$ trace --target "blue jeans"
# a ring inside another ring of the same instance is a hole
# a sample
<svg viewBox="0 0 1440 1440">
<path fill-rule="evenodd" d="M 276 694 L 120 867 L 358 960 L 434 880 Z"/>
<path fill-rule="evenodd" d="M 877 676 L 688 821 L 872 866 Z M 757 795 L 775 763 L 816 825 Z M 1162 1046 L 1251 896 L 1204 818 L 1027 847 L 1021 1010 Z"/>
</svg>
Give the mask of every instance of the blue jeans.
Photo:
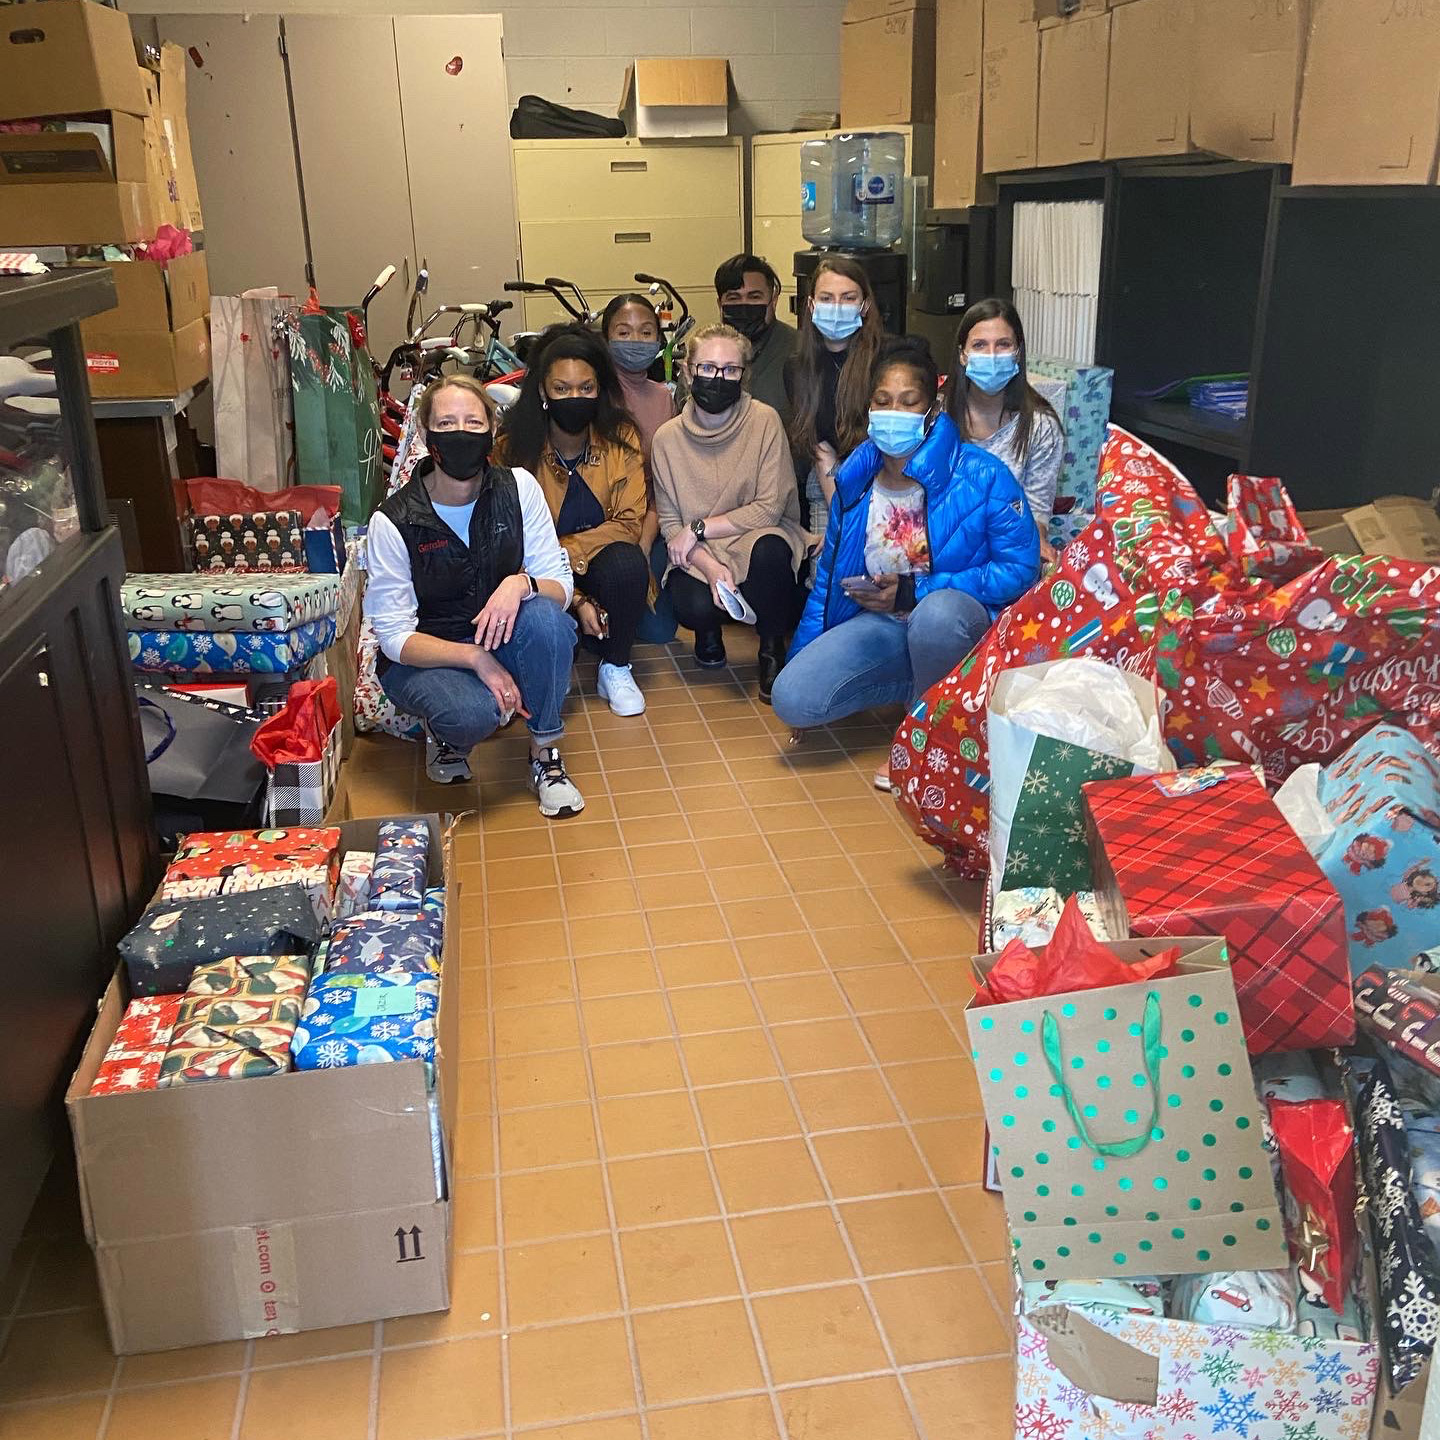
<svg viewBox="0 0 1440 1440">
<path fill-rule="evenodd" d="M 655 601 L 653 610 L 647 607 L 642 614 L 637 628 L 636 639 L 644 644 L 667 644 L 675 639 L 678 626 L 673 604 L 667 590 L 662 587 Z M 649 556 L 651 572 L 659 586 L 668 565 L 668 548 L 663 537 L 657 537 Z"/>
<path fill-rule="evenodd" d="M 794 730 L 821 726 L 866 709 L 895 704 L 908 705 L 957 666 L 986 632 L 991 623 L 987 608 L 965 592 L 949 589 L 934 591 L 919 602 L 905 623 L 887 615 L 864 612 L 822 633 L 784 666 L 774 683 L 772 701 L 775 713 Z"/>
<path fill-rule="evenodd" d="M 555 744 L 565 732 L 560 710 L 569 691 L 576 632 L 575 621 L 556 603 L 543 595 L 521 604 L 511 639 L 491 653 L 517 682 L 524 707 L 531 712 L 528 727 L 536 744 Z M 502 713 L 488 687 L 472 671 L 445 667 L 422 668 L 391 662 L 379 677 L 385 692 L 400 711 L 421 717 L 438 740 L 465 752 L 500 728 Z"/>
</svg>

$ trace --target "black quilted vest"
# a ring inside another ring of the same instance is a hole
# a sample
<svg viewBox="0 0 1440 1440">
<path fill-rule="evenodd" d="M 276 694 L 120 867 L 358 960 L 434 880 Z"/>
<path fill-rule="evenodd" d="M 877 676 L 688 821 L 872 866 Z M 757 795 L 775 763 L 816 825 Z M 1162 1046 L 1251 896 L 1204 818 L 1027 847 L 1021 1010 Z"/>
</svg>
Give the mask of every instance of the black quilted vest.
<svg viewBox="0 0 1440 1440">
<path fill-rule="evenodd" d="M 377 507 L 396 527 L 406 543 L 418 606 L 417 628 L 421 633 L 454 643 L 474 640 L 474 617 L 480 612 L 501 580 L 524 569 L 524 525 L 517 484 L 511 469 L 492 465 L 481 486 L 470 522 L 470 542 L 467 548 L 435 510 L 423 479 L 434 466 L 428 457 L 419 463 L 410 482 Z"/>
</svg>

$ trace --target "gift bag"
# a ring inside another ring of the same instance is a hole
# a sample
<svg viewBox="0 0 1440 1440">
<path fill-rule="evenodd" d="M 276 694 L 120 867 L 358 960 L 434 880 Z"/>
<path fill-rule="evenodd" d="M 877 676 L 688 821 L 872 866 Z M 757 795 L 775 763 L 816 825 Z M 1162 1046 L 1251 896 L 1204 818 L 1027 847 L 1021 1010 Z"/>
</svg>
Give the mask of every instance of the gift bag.
<svg viewBox="0 0 1440 1440">
<path fill-rule="evenodd" d="M 294 303 L 273 288 L 246 291 L 240 296 L 211 296 L 211 354 L 217 466 L 226 475 L 238 476 L 257 489 L 272 492 L 292 483 L 294 463 L 294 429 L 288 353 L 284 338 L 284 322 Z"/>
<path fill-rule="evenodd" d="M 1007 671 L 998 678 L 989 698 L 987 720 L 991 754 L 990 857 L 991 881 L 996 893 L 1030 887 L 1049 887 L 1065 895 L 1094 888 L 1079 787 L 1089 780 L 1174 769 L 1174 763 L 1161 738 L 1158 695 L 1153 682 L 1090 659 L 1082 658 Z"/>
<path fill-rule="evenodd" d="M 266 825 L 277 826 L 317 824 L 323 821 L 333 798 L 339 774 L 341 722 L 337 684 L 333 676 L 315 681 L 301 681 L 292 686 L 284 708 L 262 725 L 251 742 L 252 750 L 270 772 L 266 798 Z"/>
<path fill-rule="evenodd" d="M 1001 1004 L 970 1003 L 966 1019 L 1019 1270 L 1025 1279 L 1202 1273 L 1225 1261 L 1239 1268 L 1274 1269 L 1287 1263 L 1285 1236 L 1268 1163 L 1224 943 L 1194 938 L 1183 942 L 1174 973 L 1168 977 Z M 1115 958 L 1133 965 L 1156 953 L 1156 945 L 1131 940 L 1105 946 Z M 978 959 L 976 975 L 984 979 L 998 957 Z"/>
</svg>

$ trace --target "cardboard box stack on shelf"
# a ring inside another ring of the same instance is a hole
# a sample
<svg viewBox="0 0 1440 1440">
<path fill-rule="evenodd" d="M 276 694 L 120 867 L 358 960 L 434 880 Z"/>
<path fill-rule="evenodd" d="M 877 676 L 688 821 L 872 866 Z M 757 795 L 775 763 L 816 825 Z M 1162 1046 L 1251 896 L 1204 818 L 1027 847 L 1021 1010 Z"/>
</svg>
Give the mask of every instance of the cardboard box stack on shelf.
<svg viewBox="0 0 1440 1440">
<path fill-rule="evenodd" d="M 187 126 L 185 55 L 173 44 L 146 54 L 154 69 L 139 63 L 127 15 L 89 0 L 48 0 L 44 6 L 12 6 L 0 13 L 0 119 L 8 128 L 0 132 L 0 248 L 24 250 L 65 247 L 74 253 L 135 246 L 151 242 L 163 225 L 190 232 L 200 243 L 203 221 Z M 82 328 L 93 392 L 100 397 L 172 396 L 202 381 L 209 372 L 208 282 L 203 254 L 159 264 L 112 259 L 120 299 L 116 309 L 87 321 Z"/>
<path fill-rule="evenodd" d="M 938 71 L 936 49 L 936 0 L 849 0 L 844 12 L 841 31 L 841 123 L 846 129 L 933 122 Z"/>
</svg>

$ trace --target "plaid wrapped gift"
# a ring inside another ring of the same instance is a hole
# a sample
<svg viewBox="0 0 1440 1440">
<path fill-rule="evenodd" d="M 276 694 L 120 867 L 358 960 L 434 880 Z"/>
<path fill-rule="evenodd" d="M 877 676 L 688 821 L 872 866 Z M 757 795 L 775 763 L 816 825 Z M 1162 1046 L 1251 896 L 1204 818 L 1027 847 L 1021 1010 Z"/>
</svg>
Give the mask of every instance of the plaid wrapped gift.
<svg viewBox="0 0 1440 1440">
<path fill-rule="evenodd" d="M 1343 908 L 1339 897 L 1250 769 L 1219 766 L 1173 774 L 1094 781 L 1083 787 L 1102 909 L 1113 932 L 1145 937 L 1223 935 L 1229 943 L 1239 1008 L 1251 1054 L 1346 1045 L 1355 1033 Z"/>
<path fill-rule="evenodd" d="M 244 1078 L 281 1073 L 289 1068 L 289 1049 L 309 980 L 309 965 L 302 959 L 260 956 L 230 958 L 197 968 L 190 981 L 159 1077 L 161 1087 L 221 1078 Z"/>
<path fill-rule="evenodd" d="M 93 1095 L 122 1093 L 157 1088 L 161 1069 L 182 1004 L 181 995 L 133 999 L 126 1009 L 97 1072 L 89 1093 Z"/>
<path fill-rule="evenodd" d="M 270 768 L 265 801 L 265 817 L 268 824 L 281 826 L 319 824 L 328 812 L 336 790 L 341 762 L 342 725 L 336 724 L 330 731 L 321 758 L 317 761 L 302 763 L 280 763 Z"/>
</svg>

